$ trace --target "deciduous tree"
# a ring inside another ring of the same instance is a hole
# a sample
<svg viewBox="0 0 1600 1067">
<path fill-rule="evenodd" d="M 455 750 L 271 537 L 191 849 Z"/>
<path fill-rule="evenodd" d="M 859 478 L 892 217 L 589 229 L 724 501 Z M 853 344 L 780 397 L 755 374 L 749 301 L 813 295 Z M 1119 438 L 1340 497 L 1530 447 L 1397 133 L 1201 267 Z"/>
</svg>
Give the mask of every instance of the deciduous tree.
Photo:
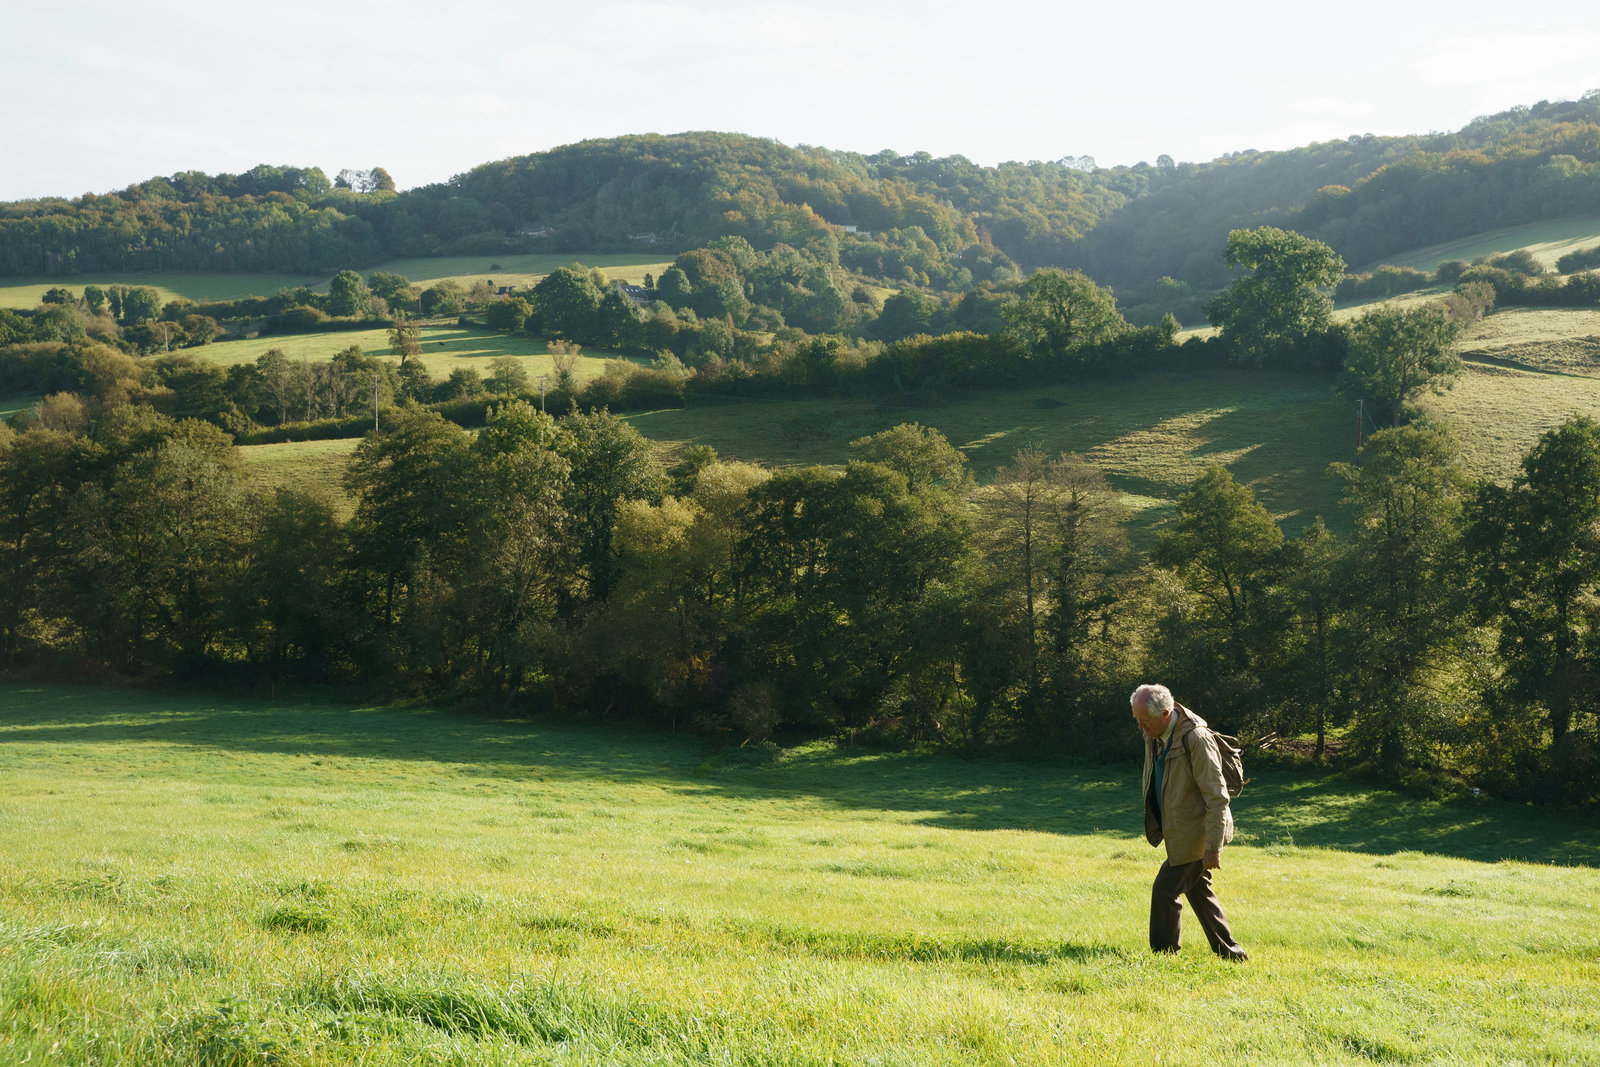
<svg viewBox="0 0 1600 1067">
<path fill-rule="evenodd" d="M 1206 308 L 1210 322 L 1219 328 L 1236 361 L 1256 365 L 1284 361 L 1309 338 L 1327 332 L 1331 322 L 1332 301 L 1317 289 L 1333 287 L 1344 271 L 1344 261 L 1326 244 L 1274 226 L 1251 230 L 1237 229 L 1228 234 L 1226 265 L 1251 272 L 1238 278 Z"/>
<path fill-rule="evenodd" d="M 1034 358 L 1054 358 L 1115 337 L 1128 330 L 1110 290 L 1100 287 L 1080 271 L 1046 268 L 1038 271 L 1027 280 L 1019 303 L 1006 307 L 1005 315 L 1011 330 Z"/>
<path fill-rule="evenodd" d="M 1457 569 L 1462 476 L 1456 458 L 1457 446 L 1446 430 L 1415 424 L 1374 434 L 1363 449 L 1360 467 L 1337 463 L 1332 470 L 1347 482 L 1346 500 L 1354 516 L 1351 598 L 1355 619 L 1345 672 L 1352 680 L 1358 712 L 1353 738 L 1357 750 L 1392 774 L 1421 753 L 1425 743 L 1437 733 L 1430 726 L 1439 720 L 1439 702 L 1430 680 L 1447 661 L 1452 642 L 1464 626 L 1463 584 Z"/>
<path fill-rule="evenodd" d="M 1260 652 L 1275 636 L 1267 622 L 1270 590 L 1277 577 L 1282 532 L 1248 486 L 1238 484 L 1224 467 L 1212 466 L 1178 501 L 1178 519 L 1160 536 L 1152 557 L 1157 564 L 1172 569 L 1197 601 L 1197 608 L 1169 621 L 1168 643 L 1178 648 L 1197 677 L 1195 686 L 1208 696 L 1226 694 L 1236 701 L 1252 699 L 1259 684 Z"/>
<path fill-rule="evenodd" d="M 1470 508 L 1465 538 L 1483 618 L 1498 623 L 1498 649 L 1508 688 L 1507 698 L 1550 732 L 1550 760 L 1538 752 L 1522 754 L 1521 778 L 1530 779 L 1552 771 L 1570 800 L 1588 800 L 1600 787 L 1593 774 L 1597 719 L 1590 697 L 1600 673 L 1600 602 L 1594 588 L 1600 573 L 1600 424 L 1583 417 L 1546 432 L 1522 461 L 1522 472 L 1509 487 L 1487 483 L 1480 487 Z"/>
<path fill-rule="evenodd" d="M 1440 307 L 1425 306 L 1407 309 L 1381 307 L 1367 313 L 1351 325 L 1345 366 L 1350 390 L 1373 401 L 1375 406 L 1389 411 L 1391 426 L 1400 426 L 1404 405 L 1428 386 L 1442 392 L 1460 371 L 1461 361 L 1452 348 L 1461 326 Z"/>
<path fill-rule="evenodd" d="M 328 312 L 332 315 L 342 317 L 358 317 L 367 314 L 370 303 L 370 292 L 359 274 L 352 270 L 341 270 L 329 281 Z"/>
<path fill-rule="evenodd" d="M 401 371 L 406 370 L 409 361 L 423 352 L 420 336 L 420 328 L 412 321 L 402 315 L 397 315 L 388 335 L 391 346 L 391 353 L 399 358 Z"/>
<path fill-rule="evenodd" d="M 566 433 L 558 447 L 573 467 L 564 503 L 571 516 L 572 532 L 589 599 L 603 601 L 608 597 L 620 573 L 612 536 L 618 505 L 626 499 L 659 503 L 667 488 L 667 478 L 656 461 L 650 444 L 633 425 L 605 411 L 571 415 L 562 422 Z"/>
</svg>

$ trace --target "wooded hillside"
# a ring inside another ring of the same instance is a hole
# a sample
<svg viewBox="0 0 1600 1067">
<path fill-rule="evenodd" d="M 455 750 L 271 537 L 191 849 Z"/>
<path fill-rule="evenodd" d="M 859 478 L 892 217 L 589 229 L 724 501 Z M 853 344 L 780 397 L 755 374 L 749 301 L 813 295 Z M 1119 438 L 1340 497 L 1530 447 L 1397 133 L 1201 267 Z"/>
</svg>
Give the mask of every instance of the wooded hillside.
<svg viewBox="0 0 1600 1067">
<path fill-rule="evenodd" d="M 1324 241 L 1355 267 L 1413 248 L 1500 226 L 1600 211 L 1600 91 L 1576 101 L 1545 102 L 1478 119 L 1460 131 L 1400 137 L 1356 136 L 1281 152 L 1240 151 L 1206 163 L 1177 163 L 1167 157 L 1129 167 L 1097 168 L 1085 157 L 982 166 L 960 156 L 858 154 L 709 131 L 596 140 L 478 166 L 443 184 L 397 193 L 380 167 L 357 182 L 331 182 L 320 170 L 262 165 L 243 175 L 174 174 L 106 194 L 0 204 L 0 276 L 71 276 L 91 271 L 192 270 L 334 271 L 400 256 L 531 251 L 683 251 L 725 236 L 743 237 L 760 251 L 785 243 L 891 285 L 959 291 L 1045 266 L 1074 267 L 1117 289 L 1124 305 L 1179 301 L 1227 284 L 1222 252 L 1230 229 L 1278 224 Z"/>
</svg>

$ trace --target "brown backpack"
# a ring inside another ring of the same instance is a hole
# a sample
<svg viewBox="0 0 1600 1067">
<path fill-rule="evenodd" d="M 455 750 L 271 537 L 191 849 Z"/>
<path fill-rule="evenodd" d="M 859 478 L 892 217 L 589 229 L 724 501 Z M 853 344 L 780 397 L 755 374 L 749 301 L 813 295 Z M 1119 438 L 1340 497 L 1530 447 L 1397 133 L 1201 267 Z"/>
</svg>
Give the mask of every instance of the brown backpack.
<svg viewBox="0 0 1600 1067">
<path fill-rule="evenodd" d="M 1230 800 L 1238 796 L 1249 779 L 1244 776 L 1242 762 L 1242 751 L 1238 738 L 1211 730 L 1208 726 L 1206 731 L 1217 754 L 1228 795 Z M 1185 733 L 1184 742 L 1186 751 L 1190 734 Z"/>
</svg>

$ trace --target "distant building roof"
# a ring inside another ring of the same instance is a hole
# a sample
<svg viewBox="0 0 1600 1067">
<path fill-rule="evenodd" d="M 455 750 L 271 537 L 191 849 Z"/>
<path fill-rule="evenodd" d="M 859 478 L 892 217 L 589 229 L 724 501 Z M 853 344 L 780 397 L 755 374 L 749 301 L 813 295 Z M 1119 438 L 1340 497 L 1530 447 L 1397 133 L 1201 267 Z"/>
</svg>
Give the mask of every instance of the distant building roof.
<svg viewBox="0 0 1600 1067">
<path fill-rule="evenodd" d="M 640 286 L 620 281 L 614 282 L 614 286 L 618 289 L 635 304 L 642 307 L 648 306 L 655 298 L 654 293 Z"/>
</svg>

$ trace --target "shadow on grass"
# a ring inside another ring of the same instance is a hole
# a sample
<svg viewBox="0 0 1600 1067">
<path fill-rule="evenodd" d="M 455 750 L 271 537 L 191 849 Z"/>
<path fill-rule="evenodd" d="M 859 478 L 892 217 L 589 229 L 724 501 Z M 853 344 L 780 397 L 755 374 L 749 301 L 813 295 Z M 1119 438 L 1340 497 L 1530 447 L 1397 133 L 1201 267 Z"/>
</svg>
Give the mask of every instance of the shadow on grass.
<svg viewBox="0 0 1600 1067">
<path fill-rule="evenodd" d="M 255 753 L 420 761 L 467 767 L 483 779 L 596 778 L 625 782 L 649 781 L 687 794 L 761 798 L 801 797 L 856 810 L 898 811 L 927 826 L 966 830 L 1019 830 L 1072 835 L 1095 834 L 1142 843 L 1136 741 L 1121 767 L 1080 768 L 818 744 L 798 749 L 762 766 L 711 768 L 703 739 L 399 708 L 356 708 L 77 687 L 0 684 L 0 764 L 8 745 L 59 742 L 76 745 L 160 743 Z M 1233 808 L 1242 844 L 1266 847 L 1320 847 L 1374 854 L 1415 851 L 1487 862 L 1509 860 L 1600 867 L 1600 813 L 1589 810 L 1535 808 L 1483 798 L 1436 800 L 1407 796 L 1329 775 L 1297 775 L 1277 771 L 1256 774 Z"/>
<path fill-rule="evenodd" d="M 926 963 L 947 962 L 976 962 L 988 964 L 1022 964 L 1041 965 L 1059 961 L 1082 963 L 1105 958 L 1126 958 L 1126 951 L 1115 946 L 1082 944 L 1073 942 L 1030 945 L 992 938 L 978 939 L 959 938 L 943 939 L 914 934 L 853 933 L 777 928 L 759 931 L 760 940 L 786 949 L 824 958 L 869 959 L 881 961 Z"/>
</svg>

